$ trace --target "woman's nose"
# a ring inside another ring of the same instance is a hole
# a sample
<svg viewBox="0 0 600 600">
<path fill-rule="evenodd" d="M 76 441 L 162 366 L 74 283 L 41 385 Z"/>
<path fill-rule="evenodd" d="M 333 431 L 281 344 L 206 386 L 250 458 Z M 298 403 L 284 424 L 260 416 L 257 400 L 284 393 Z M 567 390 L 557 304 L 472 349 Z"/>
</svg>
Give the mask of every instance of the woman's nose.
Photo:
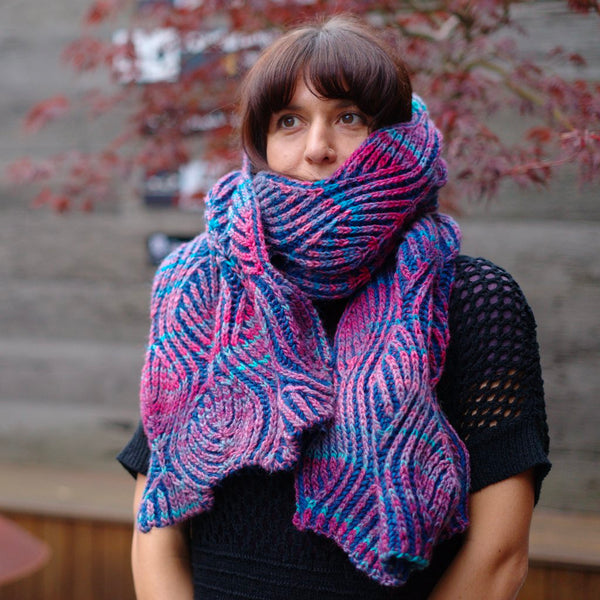
<svg viewBox="0 0 600 600">
<path fill-rule="evenodd" d="M 310 127 L 306 138 L 305 155 L 305 159 L 312 164 L 331 163 L 335 162 L 336 158 L 335 144 L 333 142 L 332 133 L 326 123 L 313 123 Z"/>
</svg>

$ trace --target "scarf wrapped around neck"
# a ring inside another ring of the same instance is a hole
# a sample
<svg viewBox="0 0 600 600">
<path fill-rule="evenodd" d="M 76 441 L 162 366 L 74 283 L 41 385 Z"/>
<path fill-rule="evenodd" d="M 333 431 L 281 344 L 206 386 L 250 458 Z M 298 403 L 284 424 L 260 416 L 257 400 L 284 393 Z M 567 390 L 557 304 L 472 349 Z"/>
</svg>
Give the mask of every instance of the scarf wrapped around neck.
<svg viewBox="0 0 600 600">
<path fill-rule="evenodd" d="M 436 403 L 435 389 L 442 372 L 448 340 L 448 301 L 461 234 L 452 219 L 437 213 L 437 192 L 446 180 L 446 166 L 440 155 L 441 137 L 420 99 L 414 96 L 412 121 L 373 132 L 331 177 L 317 182 L 303 182 L 265 171 L 252 176 L 248 166 L 221 179 L 207 196 L 206 232 L 179 248 L 159 267 L 154 284 L 151 309 L 152 326 L 141 386 L 141 413 L 151 449 L 148 481 L 137 517 L 142 531 L 179 522 L 212 507 L 214 485 L 243 467 L 296 471 L 296 527 L 328 536 L 344 549 L 355 566 L 384 585 L 402 585 L 413 570 L 426 567 L 436 544 L 465 529 L 469 479 L 467 451 Z M 348 300 L 333 338 L 328 337 L 314 303 L 343 298 Z"/>
</svg>

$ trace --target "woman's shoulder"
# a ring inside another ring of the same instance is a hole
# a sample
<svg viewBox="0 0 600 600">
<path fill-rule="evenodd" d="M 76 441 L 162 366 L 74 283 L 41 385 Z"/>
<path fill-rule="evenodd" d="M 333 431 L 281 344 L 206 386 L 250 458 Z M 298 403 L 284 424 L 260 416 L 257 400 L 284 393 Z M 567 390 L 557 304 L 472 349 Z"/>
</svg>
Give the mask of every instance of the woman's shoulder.
<svg viewBox="0 0 600 600">
<path fill-rule="evenodd" d="M 456 260 L 455 278 L 449 302 L 448 320 L 451 342 L 450 355 L 460 362 L 459 358 L 482 356 L 496 357 L 496 351 L 504 358 L 527 355 L 533 358 L 538 356 L 537 336 L 537 326 L 533 312 L 522 290 L 516 280 L 504 269 L 485 258 L 460 255 Z"/>
<path fill-rule="evenodd" d="M 550 468 L 547 456 L 549 442 L 544 403 L 544 395 L 535 320 L 531 309 L 519 285 L 506 270 L 486 259 L 460 255 L 456 260 L 455 279 L 449 306 L 450 341 L 444 373 L 438 389 L 440 403 L 456 431 L 466 444 L 471 457 L 472 492 L 530 468 L 536 467 L 536 500 L 539 494 L 541 481 Z"/>
<path fill-rule="evenodd" d="M 502 289 L 508 290 L 519 287 L 512 275 L 503 268 L 486 258 L 480 257 L 474 257 L 461 254 L 456 257 L 455 262 L 455 274 L 454 289 L 460 289 L 467 288 L 471 290 L 479 291 L 490 290 L 498 293 L 498 285 Z"/>
<path fill-rule="evenodd" d="M 463 318 L 476 315 L 479 322 L 486 313 L 496 315 L 500 310 L 506 318 L 509 314 L 516 315 L 530 312 L 530 308 L 523 292 L 514 277 L 503 268 L 486 258 L 460 255 L 455 259 L 455 276 L 450 299 L 450 318 L 459 316 Z"/>
</svg>

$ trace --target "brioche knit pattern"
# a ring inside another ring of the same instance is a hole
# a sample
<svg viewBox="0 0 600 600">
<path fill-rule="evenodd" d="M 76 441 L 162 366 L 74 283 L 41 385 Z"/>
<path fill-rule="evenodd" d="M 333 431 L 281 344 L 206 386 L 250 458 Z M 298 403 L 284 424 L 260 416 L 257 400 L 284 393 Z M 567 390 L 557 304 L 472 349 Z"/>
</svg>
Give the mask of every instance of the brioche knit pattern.
<svg viewBox="0 0 600 600">
<path fill-rule="evenodd" d="M 166 259 L 156 275 L 151 312 L 152 326 L 141 386 L 142 417 L 151 448 L 148 482 L 137 518 L 141 530 L 171 524 L 211 508 L 214 486 L 230 473 L 252 464 L 270 471 L 297 468 L 297 508 L 294 524 L 329 536 L 344 549 L 356 566 L 386 586 L 404 583 L 413 569 L 427 566 L 434 544 L 467 527 L 468 462 L 465 448 L 440 411 L 433 392 L 442 372 L 448 338 L 448 299 L 459 242 L 459 230 L 451 219 L 436 213 L 438 189 L 446 182 L 446 167 L 440 156 L 440 136 L 420 99 L 414 97 L 412 122 L 373 132 L 331 178 L 316 182 L 299 182 L 269 172 L 251 176 L 248 166 L 223 178 L 207 196 L 207 231 Z M 329 340 L 312 301 L 350 298 L 333 340 Z"/>
</svg>

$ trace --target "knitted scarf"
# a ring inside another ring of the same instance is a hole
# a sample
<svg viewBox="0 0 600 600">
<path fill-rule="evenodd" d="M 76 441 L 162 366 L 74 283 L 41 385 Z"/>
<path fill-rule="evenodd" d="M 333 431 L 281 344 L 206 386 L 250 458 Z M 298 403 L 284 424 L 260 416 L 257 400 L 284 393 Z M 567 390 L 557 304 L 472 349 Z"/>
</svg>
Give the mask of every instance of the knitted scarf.
<svg viewBox="0 0 600 600">
<path fill-rule="evenodd" d="M 384 585 L 402 585 L 413 570 L 428 565 L 434 545 L 467 527 L 468 461 L 465 448 L 436 403 L 435 388 L 442 371 L 448 339 L 448 299 L 453 276 L 453 260 L 459 249 L 459 230 L 451 219 L 436 212 L 438 190 L 446 181 L 446 166 L 440 155 L 441 138 L 419 97 L 414 97 L 412 121 L 373 132 L 331 178 L 315 182 L 300 182 L 267 171 L 252 175 L 247 165 L 219 181 L 207 196 L 206 231 L 165 259 L 155 278 L 151 309 L 152 326 L 141 386 L 142 417 L 152 450 L 147 483 L 137 521 L 142 531 L 175 523 L 212 508 L 214 487 L 228 475 L 243 467 L 258 466 L 270 471 L 295 469 L 297 501 L 294 525 L 333 538 L 358 568 Z M 328 337 L 313 302 L 344 298 L 348 300 L 333 339 Z"/>
</svg>

